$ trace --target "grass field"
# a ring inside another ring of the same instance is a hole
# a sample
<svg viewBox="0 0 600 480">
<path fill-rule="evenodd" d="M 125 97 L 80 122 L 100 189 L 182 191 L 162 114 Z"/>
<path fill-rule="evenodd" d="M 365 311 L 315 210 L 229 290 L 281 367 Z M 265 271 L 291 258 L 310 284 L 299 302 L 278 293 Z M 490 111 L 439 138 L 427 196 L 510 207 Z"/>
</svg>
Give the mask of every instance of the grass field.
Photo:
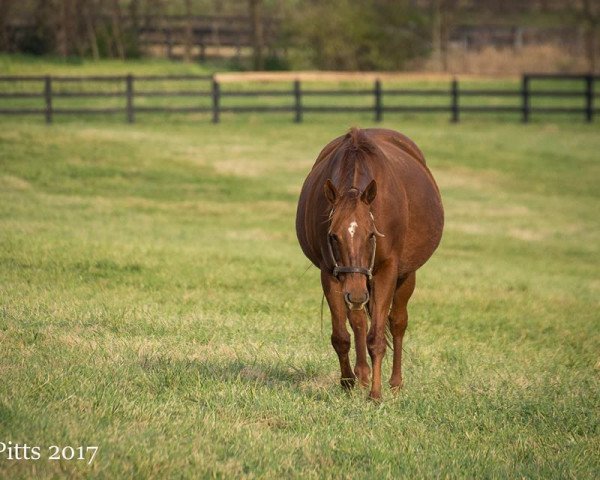
<svg viewBox="0 0 600 480">
<path fill-rule="evenodd" d="M 42 447 L 40 460 L 10 460 L 0 453 L 0 478 L 380 478 L 597 478 L 599 470 L 599 281 L 600 227 L 598 219 L 600 128 L 578 122 L 518 124 L 477 118 L 452 126 L 443 118 L 397 116 L 383 123 L 410 135 L 422 148 L 443 192 L 447 222 L 440 250 L 418 274 L 405 345 L 405 389 L 395 397 L 385 388 L 382 404 L 369 402 L 363 389 L 347 394 L 339 389 L 337 358 L 330 345 L 328 314 L 321 330 L 319 274 L 302 255 L 294 234 L 295 205 L 301 184 L 322 145 L 354 124 L 370 125 L 370 117 L 321 116 L 299 126 L 276 116 L 230 116 L 219 126 L 190 117 L 149 117 L 132 126 L 105 119 L 63 120 L 48 128 L 40 119 L 0 119 L 0 442 Z M 99 446 L 95 460 L 48 460 L 48 446 Z M 383 368 L 387 377 L 391 367 L 389 353 Z"/>
</svg>

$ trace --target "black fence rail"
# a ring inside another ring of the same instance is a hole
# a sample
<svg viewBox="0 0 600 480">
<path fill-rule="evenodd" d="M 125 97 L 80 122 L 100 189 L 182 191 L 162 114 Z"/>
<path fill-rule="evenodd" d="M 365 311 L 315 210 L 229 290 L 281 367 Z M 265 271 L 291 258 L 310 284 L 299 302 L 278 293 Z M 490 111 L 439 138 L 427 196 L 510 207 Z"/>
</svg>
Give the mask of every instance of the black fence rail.
<svg viewBox="0 0 600 480">
<path fill-rule="evenodd" d="M 523 75 L 519 89 L 461 88 L 458 79 L 452 80 L 447 88 L 385 88 L 380 80 L 375 80 L 371 88 L 338 89 L 306 88 L 298 79 L 292 83 L 291 88 L 279 89 L 230 90 L 223 89 L 216 76 L 187 75 L 65 76 L 0 76 L 0 115 L 43 115 L 47 123 L 51 123 L 56 115 L 103 114 L 124 114 L 126 121 L 133 124 L 138 113 L 209 113 L 214 124 L 220 122 L 222 113 L 245 113 L 286 112 L 291 113 L 295 122 L 302 122 L 305 114 L 362 112 L 372 114 L 376 122 L 382 121 L 386 113 L 448 113 L 452 122 L 458 122 L 463 113 L 517 113 L 523 122 L 528 122 L 534 114 L 581 114 L 586 122 L 592 122 L 599 109 L 595 107 L 595 83 L 600 75 L 562 75 L 528 74 Z M 56 107 L 56 99 L 106 99 L 113 98 L 125 100 L 123 106 L 88 106 Z M 27 108 L 2 105 L 18 99 L 42 99 L 41 105 Z M 170 105 L 147 105 L 147 98 L 160 97 L 165 99 L 184 98 L 190 103 L 174 103 Z M 408 97 L 447 100 L 443 103 L 430 104 L 426 101 L 397 102 Z M 97 90 L 68 89 L 72 84 L 104 86 Z M 230 105 L 226 100 L 245 98 L 255 99 L 255 103 Z M 22 87 L 26 84 L 37 86 L 35 90 L 8 91 L 7 85 Z M 533 104 L 532 100 L 537 98 L 550 99 L 558 103 L 542 106 Z M 583 101 L 578 105 L 562 105 L 563 99 L 578 99 Z M 473 104 L 468 98 L 492 99 L 489 103 Z M 289 104 L 273 103 L 272 98 L 290 98 Z M 350 99 L 355 97 L 366 103 L 355 105 Z M 496 104 L 507 99 L 515 99 L 512 104 Z M 568 89 L 555 87 L 559 84 L 567 85 Z M 332 102 L 335 96 L 346 100 Z M 547 82 L 551 88 L 540 88 Z"/>
</svg>

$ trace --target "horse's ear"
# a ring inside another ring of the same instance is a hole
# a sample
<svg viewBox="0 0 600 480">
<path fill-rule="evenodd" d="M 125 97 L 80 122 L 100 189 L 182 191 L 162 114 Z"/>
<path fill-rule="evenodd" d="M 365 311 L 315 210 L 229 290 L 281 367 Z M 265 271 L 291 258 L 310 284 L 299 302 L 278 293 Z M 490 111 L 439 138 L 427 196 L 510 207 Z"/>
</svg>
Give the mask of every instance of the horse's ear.
<svg viewBox="0 0 600 480">
<path fill-rule="evenodd" d="M 377 194 L 377 184 L 374 178 L 365 189 L 361 195 L 361 200 L 368 205 L 372 203 L 375 198 Z"/>
<path fill-rule="evenodd" d="M 324 193 L 327 199 L 332 206 L 336 203 L 338 196 L 338 192 L 336 188 L 330 179 L 327 179 L 327 180 L 324 185 Z"/>
</svg>

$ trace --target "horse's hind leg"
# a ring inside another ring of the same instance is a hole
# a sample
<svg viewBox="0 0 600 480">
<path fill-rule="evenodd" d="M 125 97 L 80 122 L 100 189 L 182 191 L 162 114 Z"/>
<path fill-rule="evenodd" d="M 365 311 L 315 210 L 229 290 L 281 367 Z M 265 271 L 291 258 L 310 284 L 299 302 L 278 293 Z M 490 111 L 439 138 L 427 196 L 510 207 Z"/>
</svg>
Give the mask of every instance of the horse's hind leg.
<svg viewBox="0 0 600 480">
<path fill-rule="evenodd" d="M 362 310 L 351 310 L 349 313 L 350 322 L 354 333 L 356 353 L 356 362 L 354 371 L 359 380 L 361 386 L 368 386 L 370 381 L 370 368 L 367 359 L 367 347 L 366 343 L 367 333 L 367 317 L 366 312 L 363 308 Z"/>
<path fill-rule="evenodd" d="M 326 298 L 331 312 L 332 322 L 332 328 L 331 343 L 338 356 L 340 365 L 341 373 L 340 384 L 345 388 L 353 388 L 355 381 L 355 376 L 352 370 L 349 359 L 349 353 L 351 341 L 349 333 L 346 326 L 346 307 L 339 283 L 331 275 L 322 272 L 321 279 L 324 292 Z"/>
<path fill-rule="evenodd" d="M 399 389 L 402 385 L 402 369 L 401 365 L 402 359 L 402 349 L 403 337 L 407 326 L 408 320 L 407 304 L 414 290 L 416 277 L 415 272 L 412 272 L 399 283 L 395 292 L 392 307 L 390 313 L 390 327 L 393 338 L 393 364 L 390 385 L 393 389 Z"/>
</svg>

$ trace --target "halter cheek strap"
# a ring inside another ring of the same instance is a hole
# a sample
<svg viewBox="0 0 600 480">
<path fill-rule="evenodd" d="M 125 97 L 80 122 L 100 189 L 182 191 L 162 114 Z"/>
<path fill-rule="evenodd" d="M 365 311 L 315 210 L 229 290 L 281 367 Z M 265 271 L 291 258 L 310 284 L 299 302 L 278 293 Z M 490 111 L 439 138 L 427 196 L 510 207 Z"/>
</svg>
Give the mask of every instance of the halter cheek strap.
<svg viewBox="0 0 600 480">
<path fill-rule="evenodd" d="M 372 246 L 372 250 L 370 264 L 369 268 L 354 266 L 339 266 L 335 258 L 331 241 L 331 238 L 328 234 L 327 240 L 329 252 L 334 266 L 332 273 L 337 279 L 339 274 L 352 273 L 359 273 L 365 275 L 370 281 L 372 278 L 372 273 L 373 271 L 376 253 L 376 237 L 374 236 L 371 237 Z"/>
</svg>

